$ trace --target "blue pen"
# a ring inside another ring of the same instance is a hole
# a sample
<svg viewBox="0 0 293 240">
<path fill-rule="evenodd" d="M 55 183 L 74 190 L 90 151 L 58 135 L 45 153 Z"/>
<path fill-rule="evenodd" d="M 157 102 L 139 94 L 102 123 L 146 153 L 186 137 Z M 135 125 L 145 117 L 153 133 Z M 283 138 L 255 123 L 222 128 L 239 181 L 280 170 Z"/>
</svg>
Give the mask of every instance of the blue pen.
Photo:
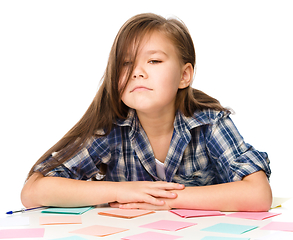
<svg viewBox="0 0 293 240">
<path fill-rule="evenodd" d="M 46 207 L 37 207 L 33 208 L 26 208 L 28 209 L 24 208 L 23 209 L 16 211 L 12 211 L 6 212 L 6 214 L 10 214 L 17 213 L 21 212 L 24 213 L 27 211 L 38 209 L 44 208 L 48 208 Z"/>
</svg>

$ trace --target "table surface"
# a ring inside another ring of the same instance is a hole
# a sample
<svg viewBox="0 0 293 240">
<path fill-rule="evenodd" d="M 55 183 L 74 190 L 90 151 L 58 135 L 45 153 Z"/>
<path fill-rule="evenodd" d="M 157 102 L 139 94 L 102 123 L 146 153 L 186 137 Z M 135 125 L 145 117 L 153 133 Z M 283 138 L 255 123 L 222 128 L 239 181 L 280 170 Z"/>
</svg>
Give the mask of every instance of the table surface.
<svg viewBox="0 0 293 240">
<path fill-rule="evenodd" d="M 45 234 L 43 239 L 52 239 L 72 236 L 78 234 L 68 233 L 71 231 L 85 227 L 95 225 L 102 225 L 116 227 L 126 228 L 130 230 L 103 237 L 99 237 L 83 235 L 79 235 L 79 236 L 89 240 L 106 239 L 120 239 L 124 237 L 149 231 L 169 234 L 183 237 L 178 239 L 201 239 L 206 236 L 214 236 L 242 238 L 247 238 L 256 239 L 274 233 L 274 231 L 259 230 L 262 227 L 272 221 L 293 222 L 293 199 L 291 199 L 283 204 L 282 207 L 271 209 L 270 212 L 279 213 L 282 214 L 265 220 L 254 220 L 235 218 L 224 216 L 203 217 L 187 218 L 183 218 L 168 211 L 156 211 L 155 213 L 130 219 L 98 215 L 98 212 L 103 211 L 110 210 L 109 206 L 103 205 L 99 206 L 81 215 L 82 219 L 82 224 L 50 225 L 39 225 L 39 217 L 48 215 L 52 216 L 52 214 L 41 213 L 40 209 L 24 213 L 15 214 L 11 216 L 5 216 L 1 215 L 0 217 L 12 218 L 21 216 L 21 217 L 30 217 L 30 225 L 21 227 L 0 227 L 0 229 L 15 228 L 45 228 Z M 200 230 L 218 223 L 225 223 L 249 225 L 258 225 L 259 228 L 240 235 L 207 232 Z M 182 221 L 186 222 L 197 223 L 197 225 L 176 231 L 168 231 L 148 229 L 139 227 L 144 224 L 151 223 L 162 219 L 167 220 Z"/>
</svg>

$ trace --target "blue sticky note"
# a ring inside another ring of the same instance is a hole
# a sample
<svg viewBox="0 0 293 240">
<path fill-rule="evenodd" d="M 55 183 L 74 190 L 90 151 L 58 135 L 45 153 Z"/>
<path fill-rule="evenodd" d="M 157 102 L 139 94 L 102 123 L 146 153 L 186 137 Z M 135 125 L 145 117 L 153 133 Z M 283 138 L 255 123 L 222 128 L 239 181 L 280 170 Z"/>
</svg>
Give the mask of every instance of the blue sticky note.
<svg viewBox="0 0 293 240">
<path fill-rule="evenodd" d="M 220 223 L 212 226 L 200 230 L 205 231 L 222 233 L 237 234 L 242 234 L 246 232 L 250 231 L 257 228 L 258 226 L 239 225 L 236 224 Z"/>
<path fill-rule="evenodd" d="M 251 238 L 242 238 L 226 237 L 211 236 L 207 236 L 201 239 L 202 240 L 248 240 Z"/>
<path fill-rule="evenodd" d="M 60 238 L 52 239 L 53 240 L 88 240 L 79 236 L 71 236 L 69 237 Z"/>
<path fill-rule="evenodd" d="M 61 208 L 55 207 L 52 207 L 48 208 L 42 211 L 42 213 L 46 213 L 63 214 L 75 214 L 77 215 L 82 214 L 87 211 L 93 209 L 93 207 L 84 207 L 68 208 Z"/>
</svg>

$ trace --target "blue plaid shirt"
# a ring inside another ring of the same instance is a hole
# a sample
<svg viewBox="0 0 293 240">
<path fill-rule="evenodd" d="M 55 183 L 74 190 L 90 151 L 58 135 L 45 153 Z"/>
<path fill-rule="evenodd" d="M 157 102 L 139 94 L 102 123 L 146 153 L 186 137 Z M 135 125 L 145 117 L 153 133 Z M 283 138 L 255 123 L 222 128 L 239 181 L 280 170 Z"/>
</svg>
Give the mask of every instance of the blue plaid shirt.
<svg viewBox="0 0 293 240">
<path fill-rule="evenodd" d="M 166 181 L 181 183 L 187 186 L 200 186 L 237 181 L 250 174 L 260 170 L 264 171 L 269 178 L 270 174 L 269 160 L 267 154 L 256 150 L 244 141 L 227 113 L 211 110 L 204 110 L 206 111 L 195 112 L 193 117 L 187 117 L 177 111 L 174 123 L 174 130 L 169 150 L 164 163 L 166 177 Z M 54 176 L 77 179 L 87 180 L 98 175 L 100 165 L 103 163 L 107 165 L 107 170 L 104 180 L 109 181 L 156 181 L 161 179 L 157 176 L 155 158 L 149 141 L 145 132 L 142 127 L 134 110 L 130 110 L 126 120 L 119 119 L 115 124 L 109 135 L 102 137 L 95 137 L 89 141 L 87 147 L 85 147 L 73 157 L 51 171 L 45 176 Z M 37 171 L 44 167 L 44 161 L 34 169 Z"/>
</svg>

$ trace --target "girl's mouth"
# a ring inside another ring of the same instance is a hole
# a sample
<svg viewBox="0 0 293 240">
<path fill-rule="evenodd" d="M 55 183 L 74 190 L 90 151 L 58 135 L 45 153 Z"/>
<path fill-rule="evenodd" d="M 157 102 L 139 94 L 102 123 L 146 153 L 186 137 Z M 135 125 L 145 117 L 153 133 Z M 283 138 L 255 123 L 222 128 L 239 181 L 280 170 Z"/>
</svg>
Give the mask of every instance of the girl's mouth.
<svg viewBox="0 0 293 240">
<path fill-rule="evenodd" d="M 134 87 L 131 91 L 131 92 L 135 92 L 148 91 L 153 90 L 149 88 L 144 86 L 138 86 Z"/>
</svg>

